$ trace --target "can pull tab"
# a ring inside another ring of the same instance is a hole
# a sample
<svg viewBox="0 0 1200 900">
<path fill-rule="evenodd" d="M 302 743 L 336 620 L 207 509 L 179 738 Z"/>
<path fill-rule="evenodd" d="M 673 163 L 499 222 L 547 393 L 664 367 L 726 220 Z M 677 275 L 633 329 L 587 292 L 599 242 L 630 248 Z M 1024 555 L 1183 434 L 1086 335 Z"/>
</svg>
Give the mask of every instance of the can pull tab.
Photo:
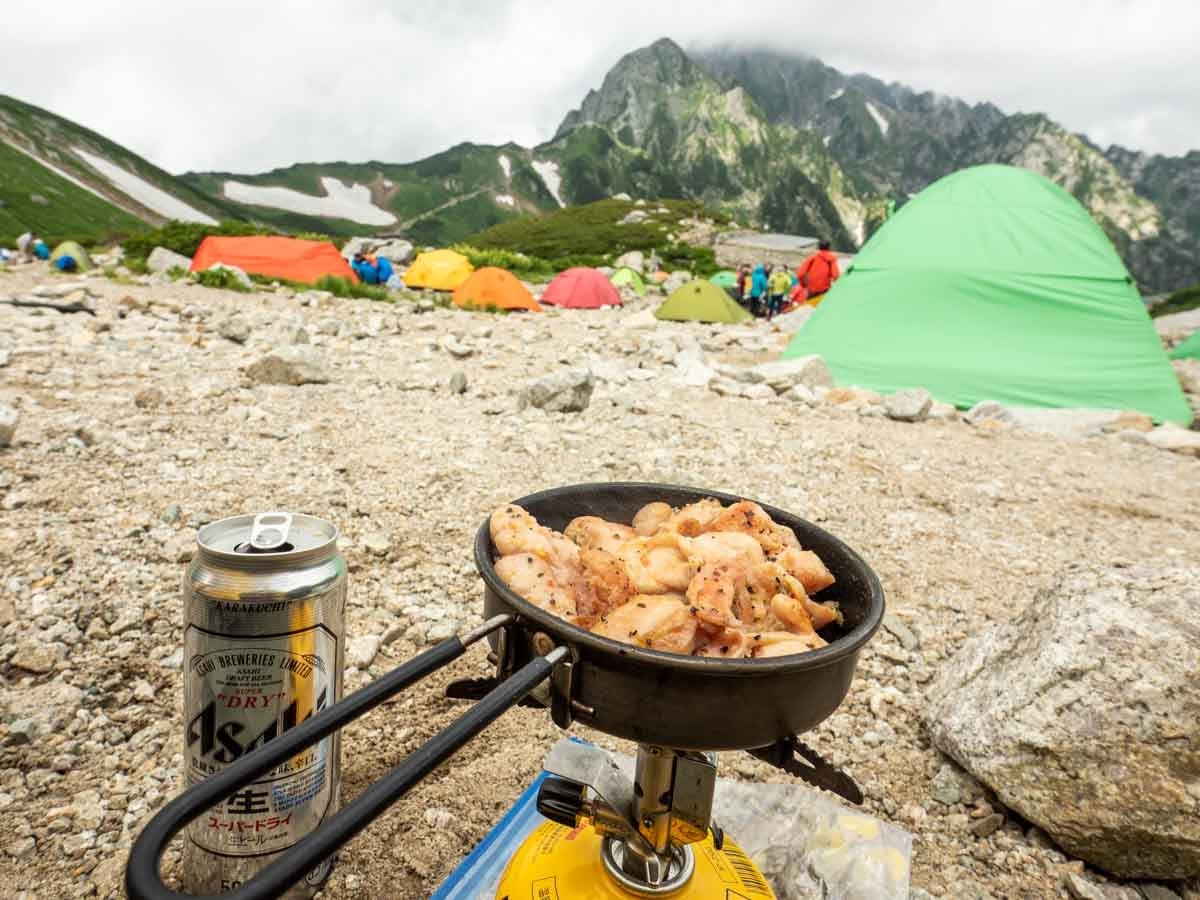
<svg viewBox="0 0 1200 900">
<path fill-rule="evenodd" d="M 288 538 L 293 518 L 290 513 L 280 512 L 270 512 L 256 515 L 253 520 L 249 544 L 249 553 L 264 553 L 281 552 L 293 549 L 292 545 L 288 542 Z"/>
</svg>

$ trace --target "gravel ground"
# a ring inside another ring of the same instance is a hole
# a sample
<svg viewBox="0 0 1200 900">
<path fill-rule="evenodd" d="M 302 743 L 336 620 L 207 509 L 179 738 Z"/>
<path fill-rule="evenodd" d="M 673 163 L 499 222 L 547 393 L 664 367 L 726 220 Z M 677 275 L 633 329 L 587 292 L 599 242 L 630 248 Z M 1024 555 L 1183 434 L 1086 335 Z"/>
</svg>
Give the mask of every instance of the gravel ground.
<svg viewBox="0 0 1200 900">
<path fill-rule="evenodd" d="M 469 553 L 474 529 L 494 505 L 547 486 L 592 480 L 651 480 L 698 485 L 745 495 L 798 512 L 844 538 L 873 564 L 888 592 L 889 623 L 866 650 L 846 704 L 807 739 L 865 787 L 868 811 L 913 831 L 914 886 L 936 897 L 1064 897 L 1063 878 L 1084 868 L 955 776 L 919 724 L 924 692 L 935 670 L 969 634 L 1012 617 L 1061 570 L 1081 561 L 1175 561 L 1200 558 L 1200 461 L 1110 437 L 1072 440 L 952 421 L 903 424 L 842 408 L 728 397 L 679 383 L 667 341 L 716 343 L 708 326 L 624 327 L 632 310 L 500 316 L 346 300 L 234 294 L 179 284 L 126 286 L 92 278 L 99 318 L 0 307 L 0 401 L 21 413 L 13 446 L 0 452 L 0 855 L 0 898 L 115 896 L 128 845 L 151 813 L 177 791 L 180 771 L 180 577 L 197 525 L 225 515 L 273 507 L 305 511 L 336 521 L 352 571 L 348 632 L 365 657 L 387 635 L 367 669 L 348 673 L 348 690 L 385 671 L 433 640 L 479 619 L 482 591 Z M 504 717 L 345 849 L 325 898 L 424 897 L 469 851 L 532 778 L 558 733 L 545 714 L 519 708 Z M 347 730 L 344 795 L 352 796 L 462 711 L 441 695 L 448 680 L 487 673 L 482 650 L 476 651 Z M 606 375 L 582 414 L 517 411 L 516 390 L 546 372 L 591 362 Z M 243 369 L 303 329 L 329 369 L 330 384 L 250 386 Z M 773 358 L 787 338 L 758 324 L 713 356 L 743 362 Z M 723 755 L 723 775 L 786 782 L 787 776 L 742 754 Z M 0 276 L 0 294 L 26 294 L 39 280 L 30 270 Z M 453 395 L 446 384 L 458 370 L 467 376 L 467 392 Z M 630 748 L 580 729 L 607 747 Z"/>
</svg>

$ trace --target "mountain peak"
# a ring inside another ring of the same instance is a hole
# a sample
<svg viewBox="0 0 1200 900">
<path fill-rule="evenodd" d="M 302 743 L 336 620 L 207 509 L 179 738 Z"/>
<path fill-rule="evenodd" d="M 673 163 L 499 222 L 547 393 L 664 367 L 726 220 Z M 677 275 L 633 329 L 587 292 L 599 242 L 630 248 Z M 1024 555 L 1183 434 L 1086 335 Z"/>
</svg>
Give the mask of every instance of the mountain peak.
<svg viewBox="0 0 1200 900">
<path fill-rule="evenodd" d="M 663 37 L 622 57 L 606 75 L 600 89 L 589 91 L 580 108 L 569 113 L 554 136 L 561 137 L 578 126 L 589 123 L 611 126 L 614 131 L 628 125 L 640 141 L 658 99 L 664 94 L 710 82 L 716 87 L 715 80 L 696 64 L 676 42 L 669 38 Z"/>
</svg>

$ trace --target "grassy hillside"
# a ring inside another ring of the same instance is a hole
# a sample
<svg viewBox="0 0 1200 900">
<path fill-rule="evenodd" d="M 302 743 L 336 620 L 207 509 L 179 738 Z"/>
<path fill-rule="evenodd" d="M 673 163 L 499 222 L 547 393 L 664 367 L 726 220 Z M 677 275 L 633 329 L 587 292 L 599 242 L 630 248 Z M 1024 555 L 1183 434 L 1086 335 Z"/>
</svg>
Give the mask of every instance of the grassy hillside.
<svg viewBox="0 0 1200 900">
<path fill-rule="evenodd" d="M 507 250 L 550 261 L 559 270 L 571 264 L 602 264 L 629 250 L 657 251 L 668 267 L 690 268 L 703 275 L 715 270 L 711 249 L 680 245 L 679 236 L 686 226 L 685 220 L 706 220 L 720 226 L 728 222 L 727 216 L 712 211 L 695 201 L 669 199 L 649 202 L 640 207 L 631 201 L 608 199 L 576 207 L 568 207 L 541 217 L 527 216 L 497 225 L 471 237 L 467 243 L 484 250 Z M 646 221 L 623 225 L 618 223 L 635 209 L 647 213 Z"/>
<path fill-rule="evenodd" d="M 111 162 L 199 210 L 218 219 L 231 217 L 232 209 L 104 136 L 46 110 L 5 95 L 0 95 L 0 140 L 26 148 L 72 176 L 94 187 L 136 218 L 149 222 L 161 222 L 162 218 L 119 192 L 103 177 L 72 152 L 71 148 L 80 147 Z"/>
<path fill-rule="evenodd" d="M 395 164 L 372 161 L 361 163 L 336 162 L 299 164 L 249 176 L 225 172 L 188 173 L 181 177 L 193 187 L 239 209 L 242 217 L 290 230 L 319 230 L 340 235 L 399 231 L 419 244 L 452 244 L 481 229 L 526 214 L 535 214 L 558 208 L 530 163 L 530 152 L 514 145 L 494 146 L 464 143 L 415 163 Z M 324 218 L 264 206 L 232 202 L 223 196 L 225 182 L 231 180 L 250 185 L 282 187 L 315 197 L 324 196 L 322 178 L 335 178 L 347 185 L 364 185 L 370 190 L 373 204 L 397 217 L 395 225 L 379 227 L 344 220 Z M 507 174 L 500 158 L 508 161 Z M 503 202 L 500 197 L 511 198 L 511 203 Z"/>
<path fill-rule="evenodd" d="M 51 244 L 67 238 L 88 242 L 96 242 L 143 228 L 144 223 L 118 207 L 63 178 L 7 144 L 0 143 L 0 245 L 13 246 L 16 237 L 27 230 L 35 231 Z"/>
</svg>

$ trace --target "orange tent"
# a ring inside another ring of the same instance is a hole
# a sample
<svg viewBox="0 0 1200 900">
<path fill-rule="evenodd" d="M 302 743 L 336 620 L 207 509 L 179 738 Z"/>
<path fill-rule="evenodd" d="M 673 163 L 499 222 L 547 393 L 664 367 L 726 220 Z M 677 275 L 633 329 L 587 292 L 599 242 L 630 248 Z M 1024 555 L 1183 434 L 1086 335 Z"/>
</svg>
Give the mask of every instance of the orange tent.
<svg viewBox="0 0 1200 900">
<path fill-rule="evenodd" d="M 541 308 L 530 293 L 515 276 L 505 270 L 495 267 L 485 267 L 476 271 L 453 292 L 452 299 L 456 306 L 467 308 L 490 308 L 511 310 L 522 309 L 539 312 Z"/>
<path fill-rule="evenodd" d="M 332 243 L 277 236 L 221 237 L 210 236 L 202 241 L 193 258 L 190 271 L 203 271 L 218 263 L 239 268 L 250 274 L 310 283 L 325 275 L 331 275 L 357 282 L 357 276 Z"/>
</svg>

